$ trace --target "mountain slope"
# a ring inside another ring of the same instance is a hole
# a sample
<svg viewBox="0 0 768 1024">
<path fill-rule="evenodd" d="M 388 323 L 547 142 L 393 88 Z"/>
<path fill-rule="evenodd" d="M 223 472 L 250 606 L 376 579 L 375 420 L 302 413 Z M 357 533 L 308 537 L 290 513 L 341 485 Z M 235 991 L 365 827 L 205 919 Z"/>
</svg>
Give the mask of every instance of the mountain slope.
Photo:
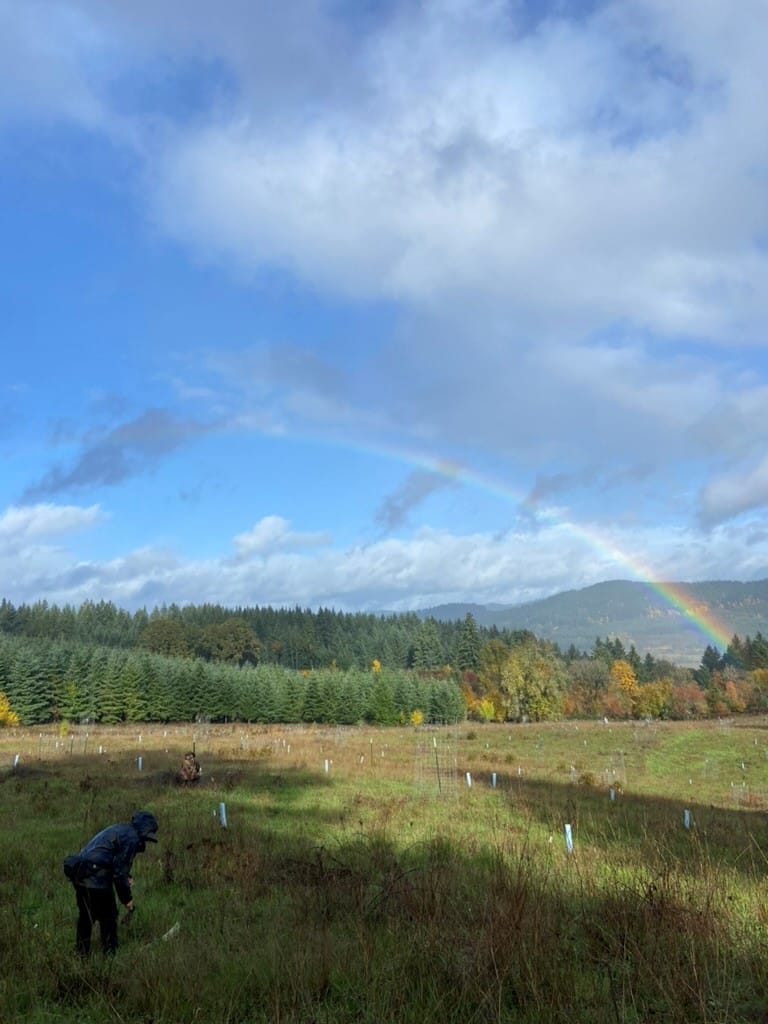
<svg viewBox="0 0 768 1024">
<path fill-rule="evenodd" d="M 656 657 L 667 659 L 681 665 L 697 666 L 708 643 L 722 650 L 725 645 L 720 637 L 754 636 L 758 631 L 768 635 L 768 579 L 752 582 L 714 581 L 668 585 L 685 597 L 685 606 L 694 618 L 717 624 L 717 636 L 699 626 L 658 592 L 655 585 L 636 581 L 616 580 L 562 593 L 537 601 L 505 608 L 453 605 L 430 609 L 420 613 L 440 619 L 456 619 L 456 609 L 471 610 L 479 624 L 514 629 L 528 629 L 540 637 L 553 640 L 565 651 L 572 643 L 580 650 L 591 650 L 596 637 L 618 636 L 627 647 L 632 643 L 641 655 L 649 651 Z"/>
</svg>

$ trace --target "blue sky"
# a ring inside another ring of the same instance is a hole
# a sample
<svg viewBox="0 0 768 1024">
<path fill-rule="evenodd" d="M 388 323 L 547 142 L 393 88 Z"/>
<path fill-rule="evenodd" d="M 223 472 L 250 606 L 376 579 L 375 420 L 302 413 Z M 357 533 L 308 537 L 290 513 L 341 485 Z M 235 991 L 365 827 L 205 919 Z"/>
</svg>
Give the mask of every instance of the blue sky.
<svg viewBox="0 0 768 1024">
<path fill-rule="evenodd" d="M 400 610 L 451 601 L 516 603 L 606 579 L 642 576 L 671 581 L 768 577 L 768 135 L 766 119 L 768 21 L 761 0 L 621 0 L 615 3 L 454 0 L 262 3 L 257 0 L 0 0 L 0 459 L 0 591 L 13 602 L 108 600 L 130 609 L 173 601 Z"/>
</svg>

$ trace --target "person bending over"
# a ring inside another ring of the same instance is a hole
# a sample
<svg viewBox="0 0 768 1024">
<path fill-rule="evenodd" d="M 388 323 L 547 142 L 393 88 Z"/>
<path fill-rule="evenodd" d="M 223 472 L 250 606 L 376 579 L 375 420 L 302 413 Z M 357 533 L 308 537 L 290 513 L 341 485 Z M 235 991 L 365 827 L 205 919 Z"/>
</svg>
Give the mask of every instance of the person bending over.
<svg viewBox="0 0 768 1024">
<path fill-rule="evenodd" d="M 157 843 L 158 821 L 150 811 L 137 811 L 129 822 L 111 825 L 96 834 L 78 853 L 65 858 L 63 870 L 74 886 L 78 911 L 76 934 L 76 950 L 84 957 L 90 952 L 93 923 L 99 923 L 102 950 L 108 954 L 114 954 L 118 943 L 117 932 L 118 910 L 115 896 L 132 913 L 134 909 L 131 872 L 134 856 L 145 850 L 147 842 Z"/>
</svg>

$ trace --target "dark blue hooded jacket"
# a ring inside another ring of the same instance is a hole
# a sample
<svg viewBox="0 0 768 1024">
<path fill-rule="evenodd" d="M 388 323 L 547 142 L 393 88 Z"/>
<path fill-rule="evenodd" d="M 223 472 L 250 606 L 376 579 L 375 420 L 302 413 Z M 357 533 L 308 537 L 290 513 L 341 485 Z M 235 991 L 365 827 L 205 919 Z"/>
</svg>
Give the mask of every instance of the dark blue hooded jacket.
<svg viewBox="0 0 768 1024">
<path fill-rule="evenodd" d="M 156 835 L 158 824 L 151 812 L 141 811 L 133 815 L 130 823 L 121 823 L 107 827 L 91 839 L 81 850 L 78 856 L 87 866 L 87 871 L 78 883 L 88 888 L 107 889 L 114 885 L 118 900 L 125 905 L 132 899 L 129 877 L 135 853 L 144 851 L 146 842 L 157 842 Z"/>
</svg>

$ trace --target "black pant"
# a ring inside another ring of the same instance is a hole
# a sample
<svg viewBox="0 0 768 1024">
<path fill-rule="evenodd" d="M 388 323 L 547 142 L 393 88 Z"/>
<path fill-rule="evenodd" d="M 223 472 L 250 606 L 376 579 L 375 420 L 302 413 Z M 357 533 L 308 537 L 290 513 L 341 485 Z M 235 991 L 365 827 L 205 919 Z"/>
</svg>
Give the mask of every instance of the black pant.
<svg viewBox="0 0 768 1024">
<path fill-rule="evenodd" d="M 75 889 L 79 914 L 76 933 L 76 949 L 82 955 L 86 955 L 90 952 L 92 928 L 95 921 L 99 924 L 102 949 L 107 954 L 113 954 L 117 947 L 117 932 L 118 912 L 113 889 L 99 889 L 76 885 Z"/>
</svg>

